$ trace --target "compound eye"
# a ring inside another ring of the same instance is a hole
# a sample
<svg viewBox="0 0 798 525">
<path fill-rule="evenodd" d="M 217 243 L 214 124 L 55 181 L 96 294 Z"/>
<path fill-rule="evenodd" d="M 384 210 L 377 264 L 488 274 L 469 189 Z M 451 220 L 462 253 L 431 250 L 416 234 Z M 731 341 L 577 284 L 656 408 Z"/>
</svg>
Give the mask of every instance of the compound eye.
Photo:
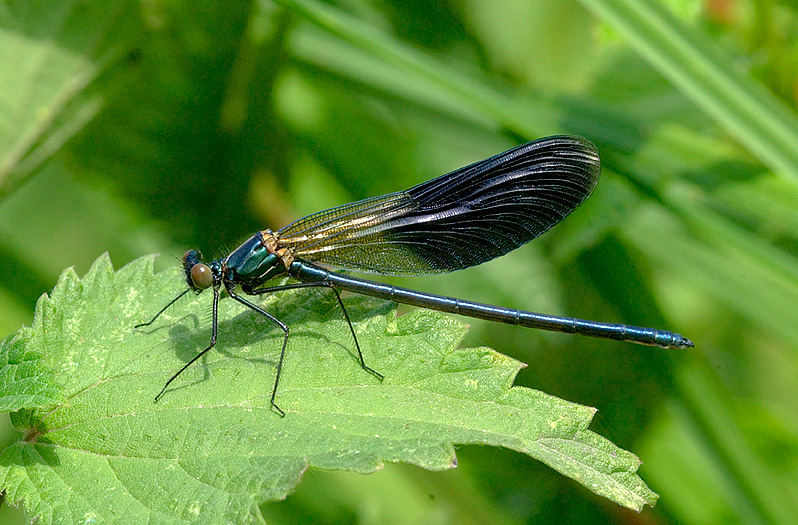
<svg viewBox="0 0 798 525">
<path fill-rule="evenodd" d="M 198 263 L 193 266 L 190 271 L 190 276 L 196 290 L 203 290 L 213 286 L 213 277 L 212 272 L 208 265 L 202 263 Z"/>
<path fill-rule="evenodd" d="M 181 260 L 182 260 L 184 266 L 193 264 L 202 261 L 202 254 L 197 250 L 192 249 L 185 252 Z"/>
</svg>

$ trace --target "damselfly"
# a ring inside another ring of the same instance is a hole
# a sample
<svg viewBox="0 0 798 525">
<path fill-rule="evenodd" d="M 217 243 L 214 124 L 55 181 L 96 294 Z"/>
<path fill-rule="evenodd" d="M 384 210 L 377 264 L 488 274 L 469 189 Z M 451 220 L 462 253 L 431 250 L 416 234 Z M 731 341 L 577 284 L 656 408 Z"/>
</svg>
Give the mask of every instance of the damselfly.
<svg viewBox="0 0 798 525">
<path fill-rule="evenodd" d="M 211 343 L 175 373 L 156 397 L 156 402 L 179 375 L 214 346 L 217 340 L 218 304 L 222 287 L 232 298 L 278 325 L 284 333 L 270 405 L 284 416 L 275 399 L 289 336 L 289 327 L 267 311 L 238 294 L 237 287 L 246 295 L 258 295 L 299 288 L 326 287 L 333 291 L 352 335 L 361 367 L 382 381 L 383 376 L 366 365 L 353 326 L 339 294 L 343 290 L 416 306 L 516 325 L 671 348 L 692 347 L 693 343 L 682 335 L 660 330 L 547 315 L 415 291 L 330 271 L 328 267 L 361 272 L 396 275 L 442 273 L 466 268 L 497 258 L 537 237 L 562 220 L 588 197 L 598 182 L 601 164 L 595 146 L 584 138 L 573 136 L 554 136 L 531 142 L 403 191 L 375 197 L 312 214 L 277 231 L 261 230 L 225 257 L 205 264 L 199 251 L 188 250 L 182 258 L 188 288 L 157 313 L 150 321 L 137 326 L 151 325 L 171 304 L 190 291 L 213 290 Z M 274 286 L 263 286 L 270 280 L 287 276 L 299 282 Z"/>
</svg>

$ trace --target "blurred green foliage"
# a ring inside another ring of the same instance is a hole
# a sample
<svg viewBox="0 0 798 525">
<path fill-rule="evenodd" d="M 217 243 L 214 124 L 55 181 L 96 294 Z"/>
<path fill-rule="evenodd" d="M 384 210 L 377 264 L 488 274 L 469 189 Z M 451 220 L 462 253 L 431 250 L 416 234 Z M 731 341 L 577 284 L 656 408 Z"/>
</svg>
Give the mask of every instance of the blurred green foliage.
<svg viewBox="0 0 798 525">
<path fill-rule="evenodd" d="M 321 208 L 404 188 L 529 139 L 560 132 L 584 134 L 598 145 L 604 162 L 603 179 L 593 197 L 565 222 L 534 243 L 487 265 L 445 276 L 388 280 L 412 287 L 512 307 L 676 330 L 695 340 L 695 351 L 665 351 L 472 321 L 468 344 L 486 344 L 531 365 L 519 377 L 524 385 L 599 408 L 594 429 L 642 458 L 641 476 L 662 499 L 641 516 L 645 521 L 696 523 L 790 523 L 798 513 L 798 314 L 798 118 L 798 6 L 786 0 L 651 0 L 375 1 L 133 2 L 5 0 L 0 13 L 0 336 L 29 323 L 37 296 L 51 289 L 65 266 L 82 273 L 105 250 L 118 267 L 143 254 L 160 251 L 164 268 L 191 246 L 217 257 L 259 228 L 275 228 Z M 456 470 L 437 474 L 395 464 L 372 476 L 309 471 L 295 495 L 263 510 L 273 522 L 537 522 L 614 523 L 638 518 L 525 457 L 509 452 L 464 446 Z"/>
</svg>

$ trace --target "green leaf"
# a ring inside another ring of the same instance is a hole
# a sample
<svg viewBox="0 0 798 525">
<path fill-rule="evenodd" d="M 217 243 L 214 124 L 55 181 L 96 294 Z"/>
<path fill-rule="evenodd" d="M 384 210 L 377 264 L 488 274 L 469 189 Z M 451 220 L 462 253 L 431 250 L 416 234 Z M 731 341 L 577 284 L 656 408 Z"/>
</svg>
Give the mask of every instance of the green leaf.
<svg viewBox="0 0 798 525">
<path fill-rule="evenodd" d="M 595 410 L 511 384 L 522 364 L 487 348 L 457 349 L 467 326 L 442 314 L 421 310 L 396 318 L 392 304 L 361 297 L 345 300 L 369 364 L 386 376 L 382 384 L 361 369 L 353 353 L 351 337 L 333 298 L 320 291 L 283 292 L 266 298 L 263 305 L 293 328 L 277 399 L 287 416 L 281 419 L 269 406 L 282 331 L 227 298 L 220 303 L 219 344 L 177 379 L 159 402 L 153 400 L 167 378 L 210 340 L 209 293 L 180 300 L 149 328 L 133 330 L 181 290 L 182 277 L 177 269 L 152 275 L 153 257 L 138 259 L 115 274 L 107 256 L 101 257 L 82 280 L 68 269 L 50 296 L 40 298 L 33 326 L 4 341 L 0 353 L 4 362 L 0 398 L 24 437 L 2 452 L 0 477 L 8 502 L 24 504 L 29 518 L 41 521 L 173 521 L 260 521 L 259 504 L 285 498 L 308 467 L 373 472 L 386 461 L 405 462 L 438 471 L 456 466 L 453 444 L 474 443 L 506 447 L 534 456 L 597 493 L 637 510 L 657 499 L 636 474 L 640 460 L 587 429 Z"/>
<path fill-rule="evenodd" d="M 6 412 L 20 410 L 24 408 L 34 408 L 49 404 L 55 404 L 61 401 L 61 390 L 53 382 L 52 374 L 42 367 L 40 361 L 44 358 L 43 354 L 34 350 L 30 344 L 32 337 L 32 330 L 24 328 L 16 334 L 6 338 L 0 342 L 0 411 Z"/>
</svg>

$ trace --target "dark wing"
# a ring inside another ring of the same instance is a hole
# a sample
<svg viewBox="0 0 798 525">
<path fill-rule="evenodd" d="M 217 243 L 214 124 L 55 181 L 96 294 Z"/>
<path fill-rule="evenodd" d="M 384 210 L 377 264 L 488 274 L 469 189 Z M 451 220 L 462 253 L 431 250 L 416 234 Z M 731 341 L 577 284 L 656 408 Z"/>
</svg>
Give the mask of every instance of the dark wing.
<svg viewBox="0 0 798 525">
<path fill-rule="evenodd" d="M 287 226 L 277 233 L 279 245 L 294 249 L 297 257 L 343 269 L 384 274 L 414 274 L 447 272 L 480 264 L 507 253 L 542 234 L 560 221 L 583 202 L 596 186 L 600 171 L 600 160 L 595 146 L 584 138 L 573 136 L 553 136 L 528 143 L 416 186 L 408 190 L 363 200 L 310 215 Z"/>
</svg>

